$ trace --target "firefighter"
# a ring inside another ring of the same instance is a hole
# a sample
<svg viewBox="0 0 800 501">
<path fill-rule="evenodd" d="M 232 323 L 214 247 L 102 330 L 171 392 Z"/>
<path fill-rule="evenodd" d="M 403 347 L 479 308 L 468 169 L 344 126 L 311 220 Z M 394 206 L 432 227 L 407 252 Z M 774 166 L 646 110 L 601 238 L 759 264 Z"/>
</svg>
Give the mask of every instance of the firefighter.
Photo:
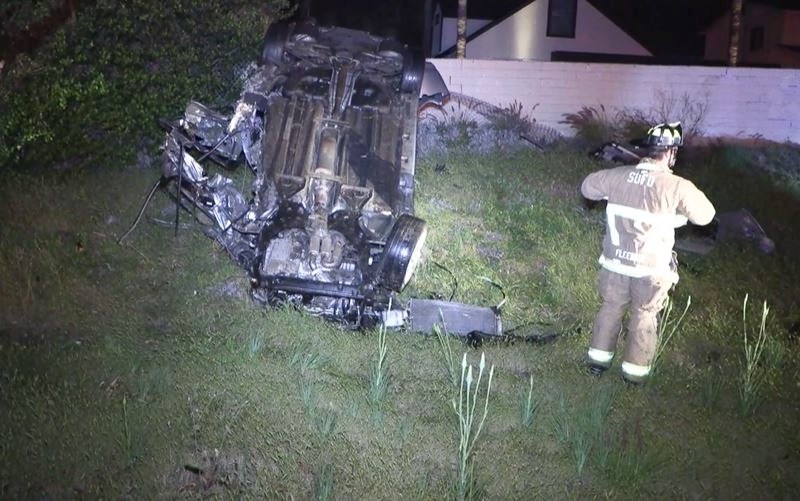
<svg viewBox="0 0 800 501">
<path fill-rule="evenodd" d="M 611 367 L 624 314 L 630 310 L 621 367 L 623 378 L 630 383 L 642 383 L 650 372 L 657 341 L 657 315 L 662 308 L 673 285 L 678 281 L 677 264 L 673 250 L 675 228 L 690 222 L 701 226 L 711 223 L 716 211 L 706 196 L 690 181 L 674 174 L 671 169 L 675 163 L 678 147 L 684 144 L 681 123 L 662 123 L 650 128 L 644 142 L 648 152 L 637 165 L 612 168 L 592 173 L 585 178 L 581 186 L 583 196 L 591 200 L 606 200 L 606 231 L 602 245 L 598 289 L 603 301 L 594 323 L 588 356 L 589 371 L 598 376 Z"/>
</svg>

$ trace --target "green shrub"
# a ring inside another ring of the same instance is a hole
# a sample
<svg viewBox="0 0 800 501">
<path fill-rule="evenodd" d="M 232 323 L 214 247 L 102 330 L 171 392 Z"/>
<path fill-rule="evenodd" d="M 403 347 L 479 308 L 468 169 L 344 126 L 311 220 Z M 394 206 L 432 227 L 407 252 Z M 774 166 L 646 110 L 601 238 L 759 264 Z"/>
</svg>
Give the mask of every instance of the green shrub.
<svg viewBox="0 0 800 501">
<path fill-rule="evenodd" d="M 578 138 L 590 144 L 603 143 L 611 141 L 625 143 L 632 139 L 643 137 L 650 126 L 658 122 L 678 121 L 682 123 L 685 137 L 689 141 L 696 136 L 702 135 L 702 129 L 708 109 L 708 96 L 696 96 L 686 93 L 678 95 L 671 91 L 667 92 L 662 89 L 656 89 L 652 106 L 646 110 L 627 108 L 608 110 L 601 104 L 599 108 L 585 106 L 573 113 L 564 114 L 564 119 L 560 122 L 570 126 L 575 132 Z"/>
<path fill-rule="evenodd" d="M 223 108 L 239 94 L 238 72 L 259 53 L 261 38 L 269 22 L 286 14 L 288 2 L 284 0 L 257 2 L 253 0 L 211 0 L 201 3 L 173 0 L 155 3 L 144 0 L 97 0 L 78 11 L 74 21 L 61 27 L 31 56 L 20 54 L 0 82 L 0 165 L 103 164 L 131 161 L 137 149 L 153 150 L 159 134 L 156 119 L 177 117 L 189 99 L 197 99 L 217 108 Z"/>
</svg>

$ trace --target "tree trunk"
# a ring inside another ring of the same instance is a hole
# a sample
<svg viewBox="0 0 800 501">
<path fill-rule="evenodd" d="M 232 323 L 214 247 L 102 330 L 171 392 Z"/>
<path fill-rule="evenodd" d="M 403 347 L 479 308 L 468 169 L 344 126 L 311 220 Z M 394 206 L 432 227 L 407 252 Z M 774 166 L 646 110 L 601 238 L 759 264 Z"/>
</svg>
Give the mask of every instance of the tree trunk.
<svg viewBox="0 0 800 501">
<path fill-rule="evenodd" d="M 467 0 L 458 0 L 457 16 L 457 35 L 456 54 L 456 58 L 461 59 L 465 58 L 466 54 L 466 42 L 467 20 Z"/>
<path fill-rule="evenodd" d="M 743 6 L 744 0 L 732 0 L 730 31 L 728 57 L 728 66 L 737 66 L 739 61 L 739 48 L 741 35 Z"/>
<path fill-rule="evenodd" d="M 422 38 L 423 54 L 425 58 L 431 57 L 432 34 L 433 14 L 432 0 L 425 0 L 424 3 L 423 37 Z"/>
<path fill-rule="evenodd" d="M 311 17 L 311 9 L 310 0 L 300 0 L 298 9 L 297 14 L 298 19 L 305 19 Z"/>
</svg>

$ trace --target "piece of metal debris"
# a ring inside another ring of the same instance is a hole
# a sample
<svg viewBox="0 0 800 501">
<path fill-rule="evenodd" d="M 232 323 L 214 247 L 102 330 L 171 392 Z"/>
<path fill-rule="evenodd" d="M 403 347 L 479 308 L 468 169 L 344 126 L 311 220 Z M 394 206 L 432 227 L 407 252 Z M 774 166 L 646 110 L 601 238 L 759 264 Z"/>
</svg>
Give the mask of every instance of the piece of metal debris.
<svg viewBox="0 0 800 501">
<path fill-rule="evenodd" d="M 752 214 L 746 209 L 742 209 L 717 214 L 711 224 L 706 227 L 691 227 L 679 233 L 679 238 L 676 238 L 675 247 L 680 250 L 703 255 L 710 253 L 719 242 L 736 241 L 754 244 L 758 250 L 768 255 L 775 251 L 775 243 L 767 234 Z"/>
<path fill-rule="evenodd" d="M 633 150 L 624 147 L 615 142 L 608 142 L 588 154 L 592 157 L 601 160 L 629 165 L 637 164 L 641 160 L 641 156 Z"/>
</svg>

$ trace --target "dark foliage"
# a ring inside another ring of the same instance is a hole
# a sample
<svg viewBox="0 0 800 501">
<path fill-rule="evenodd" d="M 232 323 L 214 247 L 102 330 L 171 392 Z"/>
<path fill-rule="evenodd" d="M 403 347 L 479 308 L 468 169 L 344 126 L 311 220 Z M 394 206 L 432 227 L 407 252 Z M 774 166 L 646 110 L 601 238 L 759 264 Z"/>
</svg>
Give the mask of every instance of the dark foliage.
<svg viewBox="0 0 800 501">
<path fill-rule="evenodd" d="M 188 99 L 197 99 L 222 108 L 234 100 L 240 88 L 236 80 L 244 73 L 247 63 L 257 57 L 261 38 L 268 23 L 289 13 L 287 0 L 210 0 L 199 3 L 185 0 L 145 1 L 97 0 L 86 4 L 38 45 L 31 54 L 20 54 L 4 71 L 0 84 L 0 166 L 70 166 L 92 164 L 130 163 L 137 151 L 154 151 L 158 134 L 157 118 L 178 116 Z M 33 20 L 12 24 L 14 9 L 22 10 L 29 3 L 20 1 L 8 8 L 4 30 L 21 29 Z M 43 17 L 48 17 L 47 2 L 38 2 L 46 5 L 39 11 Z"/>
</svg>

